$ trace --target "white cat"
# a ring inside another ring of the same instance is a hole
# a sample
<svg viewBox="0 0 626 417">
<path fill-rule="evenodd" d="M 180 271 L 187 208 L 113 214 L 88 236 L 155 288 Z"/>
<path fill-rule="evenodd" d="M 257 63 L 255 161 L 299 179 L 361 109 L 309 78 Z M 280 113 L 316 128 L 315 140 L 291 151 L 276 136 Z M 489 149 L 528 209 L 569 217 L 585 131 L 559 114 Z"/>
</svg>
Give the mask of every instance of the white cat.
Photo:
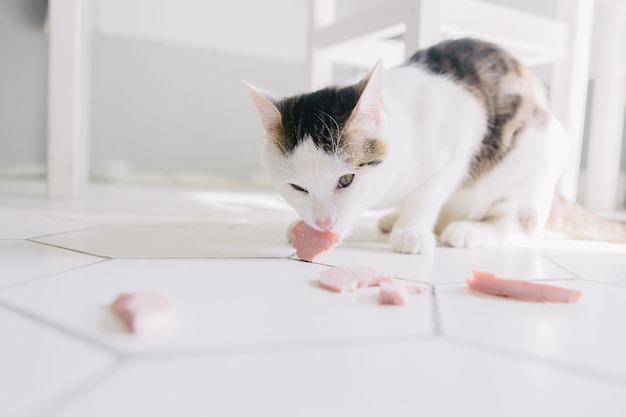
<svg viewBox="0 0 626 417">
<path fill-rule="evenodd" d="M 567 157 L 569 141 L 563 128 L 550 113 L 544 89 L 534 75 L 513 57 L 495 45 L 474 39 L 462 39 L 443 42 L 416 53 L 405 65 L 384 71 L 379 63 L 357 84 L 345 87 L 331 87 L 307 94 L 284 98 L 276 98 L 254 87 L 248 89 L 261 117 L 268 138 L 264 151 L 264 162 L 273 183 L 284 198 L 312 228 L 346 234 L 363 210 L 394 207 L 397 211 L 379 222 L 380 229 L 389 233 L 392 249 L 403 253 L 428 253 L 434 250 L 437 232 L 441 243 L 456 247 L 494 246 L 505 242 L 509 237 L 542 229 L 550 219 L 551 226 L 576 236 L 616 240 L 626 240 L 625 224 L 599 219 L 578 207 L 559 198 L 555 191 Z M 603 224 L 606 233 L 596 236 L 584 230 Z M 558 200 L 551 215 L 551 208 L 555 194 Z"/>
</svg>

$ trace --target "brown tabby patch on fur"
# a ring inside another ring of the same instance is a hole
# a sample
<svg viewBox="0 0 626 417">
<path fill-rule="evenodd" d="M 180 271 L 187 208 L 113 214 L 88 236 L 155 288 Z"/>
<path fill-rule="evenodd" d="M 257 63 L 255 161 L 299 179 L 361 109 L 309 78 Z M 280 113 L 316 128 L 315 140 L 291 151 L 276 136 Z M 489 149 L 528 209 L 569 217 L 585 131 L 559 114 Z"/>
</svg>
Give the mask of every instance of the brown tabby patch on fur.
<svg viewBox="0 0 626 417">
<path fill-rule="evenodd" d="M 409 64 L 415 64 L 435 74 L 446 76 L 456 81 L 470 92 L 484 108 L 487 125 L 487 130 L 480 149 L 471 162 L 466 185 L 470 184 L 490 170 L 502 160 L 515 146 L 520 135 L 527 127 L 535 125 L 544 126 L 549 122 L 549 112 L 543 88 L 533 74 L 517 60 L 498 46 L 479 40 L 467 38 L 442 42 L 429 48 L 419 51 L 410 58 Z"/>
<path fill-rule="evenodd" d="M 386 154 L 387 152 L 387 147 L 386 142 L 378 139 L 366 139 L 362 148 L 363 150 L 363 156 L 361 161 L 361 165 L 371 165 L 380 163 Z"/>
<path fill-rule="evenodd" d="M 349 166 L 356 170 L 362 168 L 372 167 L 382 163 L 387 153 L 387 145 L 385 141 L 378 139 L 349 139 L 344 142 L 344 146 L 338 150 L 338 156 Z"/>
</svg>

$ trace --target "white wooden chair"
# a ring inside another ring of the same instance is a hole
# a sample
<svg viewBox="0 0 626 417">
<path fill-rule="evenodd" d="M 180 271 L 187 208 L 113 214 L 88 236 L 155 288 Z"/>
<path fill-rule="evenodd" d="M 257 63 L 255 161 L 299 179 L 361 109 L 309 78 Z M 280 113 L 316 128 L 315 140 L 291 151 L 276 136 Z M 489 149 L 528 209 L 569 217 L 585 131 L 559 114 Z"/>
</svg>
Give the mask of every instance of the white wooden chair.
<svg viewBox="0 0 626 417">
<path fill-rule="evenodd" d="M 621 149 L 623 138 L 624 115 L 626 100 L 626 0 L 607 0 L 598 3 L 598 26 L 596 44 L 597 48 L 595 81 L 592 102 L 592 115 L 590 125 L 590 137 L 587 154 L 587 166 L 584 187 L 583 202 L 591 209 L 611 212 L 624 203 L 624 195 L 617 194 L 620 170 Z M 617 201 L 620 196 L 623 201 Z"/>
<path fill-rule="evenodd" d="M 91 0 L 51 0 L 49 4 L 47 25 L 49 34 L 48 119 L 47 159 L 48 193 L 50 197 L 74 197 L 78 195 L 88 176 L 89 166 L 90 74 L 91 15 Z"/>
<path fill-rule="evenodd" d="M 312 0 L 311 43 L 311 87 L 316 88 L 331 83 L 333 61 L 369 67 L 382 57 L 386 65 L 395 65 L 418 50 L 446 38 L 469 36 L 477 37 L 500 44 L 529 66 L 552 63 L 553 67 L 550 97 L 553 110 L 571 135 L 574 144 L 567 168 L 561 182 L 561 192 L 572 200 L 576 197 L 586 105 L 589 59 L 594 7 L 594 0 L 558 0 L 558 18 L 552 19 L 478 0 L 386 0 L 377 5 L 337 20 L 335 0 Z M 395 42 L 391 39 L 402 39 Z"/>
</svg>

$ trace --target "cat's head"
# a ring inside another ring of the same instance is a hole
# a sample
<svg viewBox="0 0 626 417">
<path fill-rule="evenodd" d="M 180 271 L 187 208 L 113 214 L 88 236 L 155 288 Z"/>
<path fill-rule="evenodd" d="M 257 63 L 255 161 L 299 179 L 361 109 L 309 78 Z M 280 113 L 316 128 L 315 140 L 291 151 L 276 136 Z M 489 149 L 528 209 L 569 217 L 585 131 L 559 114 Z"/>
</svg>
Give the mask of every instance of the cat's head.
<svg viewBox="0 0 626 417">
<path fill-rule="evenodd" d="M 247 84 L 248 90 L 260 114 L 267 136 L 264 152 L 264 163 L 272 181 L 285 200 L 293 207 L 307 224 L 321 231 L 328 230 L 344 234 L 351 228 L 357 216 L 376 202 L 383 193 L 383 185 L 375 172 L 384 164 L 388 144 L 383 140 L 384 120 L 382 90 L 382 66 L 380 62 L 356 84 L 345 87 L 332 87 L 306 94 L 283 98 L 277 98 Z"/>
</svg>

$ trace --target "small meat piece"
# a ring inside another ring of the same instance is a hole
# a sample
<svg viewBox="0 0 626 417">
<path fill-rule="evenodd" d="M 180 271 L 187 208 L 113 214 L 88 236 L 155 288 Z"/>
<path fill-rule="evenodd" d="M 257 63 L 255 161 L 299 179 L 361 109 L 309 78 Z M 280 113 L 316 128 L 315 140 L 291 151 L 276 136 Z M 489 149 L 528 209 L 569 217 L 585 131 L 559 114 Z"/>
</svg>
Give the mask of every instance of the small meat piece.
<svg viewBox="0 0 626 417">
<path fill-rule="evenodd" d="M 174 306 L 172 301 L 165 295 L 156 291 L 143 291 L 141 292 L 129 292 L 120 294 L 111 305 L 111 309 L 116 316 L 122 321 L 127 329 L 131 332 L 137 334 L 155 333 L 173 328 L 175 321 Z"/>
<path fill-rule="evenodd" d="M 299 221 L 291 230 L 293 238 L 292 246 L 296 250 L 296 254 L 300 259 L 311 262 L 317 258 L 321 254 L 335 247 L 341 243 L 341 237 L 340 235 L 330 231 L 321 232 L 314 229 L 309 226 L 303 221 Z"/>
<path fill-rule="evenodd" d="M 425 293 L 428 289 L 426 286 L 418 284 L 385 283 L 380 286 L 380 291 L 378 297 L 378 303 L 385 305 L 408 305 L 409 301 L 409 295 Z"/>
<path fill-rule="evenodd" d="M 378 286 L 384 283 L 394 283 L 395 279 L 388 273 L 371 267 L 363 266 L 346 266 L 342 267 L 334 267 L 322 272 L 320 276 L 319 283 L 321 287 L 337 292 L 352 292 L 359 288 Z"/>
<path fill-rule="evenodd" d="M 493 295 L 512 298 L 525 301 L 563 303 L 576 303 L 583 292 L 556 286 L 526 281 L 501 278 L 497 277 L 494 273 L 487 272 L 473 271 L 473 277 L 466 281 L 469 288 L 476 291 Z"/>
<path fill-rule="evenodd" d="M 416 284 L 410 283 L 412 284 L 406 283 L 408 284 L 404 284 L 404 286 L 410 294 L 422 294 L 428 291 L 428 287 L 425 285 L 420 284 Z"/>
<path fill-rule="evenodd" d="M 399 284 L 386 284 L 381 286 L 380 291 L 378 297 L 378 303 L 385 305 L 407 305 L 409 301 L 409 292 L 406 286 Z"/>
</svg>

